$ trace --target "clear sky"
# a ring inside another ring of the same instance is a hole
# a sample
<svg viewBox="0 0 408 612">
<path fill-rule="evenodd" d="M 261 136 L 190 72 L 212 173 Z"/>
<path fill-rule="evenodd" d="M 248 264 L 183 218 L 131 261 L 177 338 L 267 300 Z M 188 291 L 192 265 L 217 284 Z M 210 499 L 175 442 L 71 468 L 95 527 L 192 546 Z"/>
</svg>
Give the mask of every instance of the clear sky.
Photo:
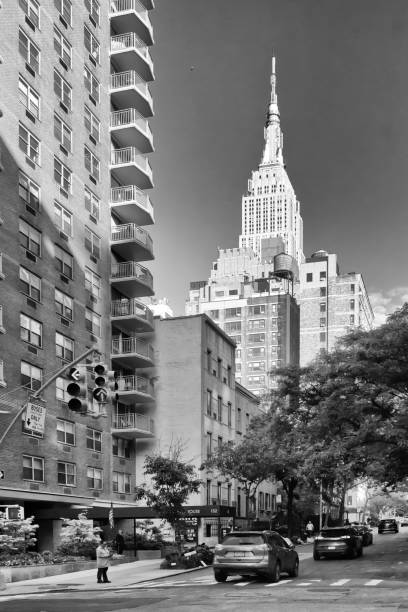
<svg viewBox="0 0 408 612">
<path fill-rule="evenodd" d="M 152 52 L 157 80 L 151 87 L 155 103 L 155 118 L 151 120 L 156 152 L 151 156 L 155 185 L 152 196 L 157 224 L 152 228 L 156 261 L 151 265 L 157 297 L 168 297 L 175 314 L 183 314 L 190 281 L 208 279 L 212 262 L 217 258 L 217 248 L 237 247 L 241 224 L 241 199 L 251 172 L 259 163 L 263 145 L 263 127 L 269 98 L 271 54 L 277 57 L 278 96 L 284 140 L 284 156 L 290 178 L 300 202 L 304 225 L 304 248 L 306 256 L 321 248 L 338 254 L 341 271 L 362 272 L 376 311 L 380 317 L 408 299 L 408 205 L 408 0 L 155 0 L 156 8 L 150 13 L 156 39 Z"/>
</svg>

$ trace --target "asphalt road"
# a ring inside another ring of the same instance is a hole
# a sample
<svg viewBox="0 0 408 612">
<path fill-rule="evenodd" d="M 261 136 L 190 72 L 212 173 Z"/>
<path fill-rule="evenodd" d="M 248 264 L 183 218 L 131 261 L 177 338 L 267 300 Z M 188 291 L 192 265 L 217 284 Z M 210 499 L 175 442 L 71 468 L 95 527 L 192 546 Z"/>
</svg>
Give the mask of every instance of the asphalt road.
<svg viewBox="0 0 408 612">
<path fill-rule="evenodd" d="M 0 597 L 0 612 L 128 612 L 136 610 L 155 612 L 206 612 L 210 610 L 242 612 L 262 611 L 275 612 L 312 612 L 359 612 L 408 610 L 408 528 L 403 528 L 399 534 L 375 535 L 374 545 L 365 548 L 363 557 L 352 560 L 339 559 L 314 561 L 310 558 L 301 560 L 299 577 L 295 579 L 283 578 L 277 585 L 246 577 L 230 577 L 226 583 L 219 584 L 214 582 L 212 568 L 159 580 L 137 584 L 121 589 L 112 588 L 101 593 L 96 592 L 44 593 L 33 596 Z"/>
</svg>

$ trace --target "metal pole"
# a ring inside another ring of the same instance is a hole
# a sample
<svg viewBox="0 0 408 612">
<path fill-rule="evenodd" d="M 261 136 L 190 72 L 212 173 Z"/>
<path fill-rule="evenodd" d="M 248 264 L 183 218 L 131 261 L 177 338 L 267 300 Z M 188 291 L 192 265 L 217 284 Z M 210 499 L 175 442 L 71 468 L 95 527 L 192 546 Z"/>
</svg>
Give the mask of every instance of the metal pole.
<svg viewBox="0 0 408 612">
<path fill-rule="evenodd" d="M 323 504 L 323 492 L 322 479 L 320 479 L 320 486 L 319 505 L 319 530 L 323 529 L 322 528 L 322 524 Z"/>
<path fill-rule="evenodd" d="M 90 348 L 79 356 L 71 362 L 65 365 L 55 374 L 48 380 L 36 391 L 31 396 L 31 398 L 35 399 L 39 397 L 40 393 L 69 368 L 75 365 L 80 362 L 92 352 L 97 352 L 95 353 L 102 354 L 98 350 L 94 348 Z M 25 402 L 19 411 L 16 414 L 13 418 L 8 426 L 5 430 L 0 438 L 0 447 L 8 433 L 18 419 L 23 413 L 27 406 Z"/>
<path fill-rule="evenodd" d="M 137 555 L 137 548 L 136 529 L 136 518 L 133 518 L 133 530 L 134 548 L 134 556 L 136 559 Z"/>
</svg>

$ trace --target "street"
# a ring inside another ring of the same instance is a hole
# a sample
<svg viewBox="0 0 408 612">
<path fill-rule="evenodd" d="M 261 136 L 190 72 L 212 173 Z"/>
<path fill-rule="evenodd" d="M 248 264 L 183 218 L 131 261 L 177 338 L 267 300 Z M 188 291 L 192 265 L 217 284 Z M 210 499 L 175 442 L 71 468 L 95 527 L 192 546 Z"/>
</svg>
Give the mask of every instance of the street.
<svg viewBox="0 0 408 612">
<path fill-rule="evenodd" d="M 301 607 L 303 612 L 313 611 L 332 612 L 348 611 L 352 612 L 408 610 L 408 528 L 402 528 L 399 534 L 374 535 L 374 545 L 365 548 L 363 557 L 354 560 L 340 559 L 313 561 L 310 550 L 305 554 L 299 546 L 300 574 L 295 580 L 283 577 L 279 583 L 274 584 L 247 577 L 232 577 L 224 584 L 215 583 L 211 568 L 148 582 L 132 584 L 131 577 L 127 586 L 119 589 L 112 584 L 103 592 L 95 586 L 95 590 L 85 592 L 76 589 L 74 573 L 69 591 L 64 587 L 58 592 L 19 596 L 8 596 L 4 592 L 0 597 L 0 608 L 2 612 L 66 612 L 76 609 L 81 612 L 97 610 L 101 612 L 126 612 L 137 609 L 172 612 L 178 610 L 194 610 L 198 612 L 210 610 L 235 611 L 248 611 L 255 607 L 259 610 L 293 612 Z"/>
</svg>

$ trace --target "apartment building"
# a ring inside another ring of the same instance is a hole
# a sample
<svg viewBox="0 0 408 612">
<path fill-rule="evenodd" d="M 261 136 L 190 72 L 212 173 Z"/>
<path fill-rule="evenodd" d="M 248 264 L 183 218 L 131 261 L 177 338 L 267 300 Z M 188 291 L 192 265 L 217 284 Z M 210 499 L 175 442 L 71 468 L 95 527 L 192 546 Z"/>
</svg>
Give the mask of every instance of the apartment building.
<svg viewBox="0 0 408 612">
<path fill-rule="evenodd" d="M 154 223 L 153 207 L 148 194 L 153 185 L 152 171 L 147 157 L 154 147 L 148 119 L 153 115 L 153 103 L 148 84 L 155 77 L 149 50 L 154 40 L 148 11 L 153 8 L 153 0 L 4 0 L 0 4 L 0 304 L 0 411 L 0 432 L 7 429 L 17 411 L 29 400 L 31 394 L 74 359 L 93 346 L 100 352 L 102 361 L 118 372 L 119 399 L 114 406 L 99 406 L 89 394 L 85 416 L 68 410 L 67 378 L 61 375 L 43 391 L 41 405 L 46 410 L 43 431 L 32 432 L 23 416 L 15 422 L 0 447 L 0 467 L 5 476 L 0 482 L 0 504 L 18 503 L 40 523 L 40 548 L 52 548 L 58 538 L 59 519 L 67 509 L 98 506 L 103 516 L 112 501 L 117 505 L 133 503 L 136 446 L 140 436 L 153 436 L 152 422 L 146 413 L 154 400 L 150 372 L 153 365 L 153 317 L 145 300 L 154 293 L 152 275 L 143 263 L 153 258 L 152 240 L 144 226 Z M 92 389 L 93 382 L 88 373 L 87 382 Z"/>
</svg>

